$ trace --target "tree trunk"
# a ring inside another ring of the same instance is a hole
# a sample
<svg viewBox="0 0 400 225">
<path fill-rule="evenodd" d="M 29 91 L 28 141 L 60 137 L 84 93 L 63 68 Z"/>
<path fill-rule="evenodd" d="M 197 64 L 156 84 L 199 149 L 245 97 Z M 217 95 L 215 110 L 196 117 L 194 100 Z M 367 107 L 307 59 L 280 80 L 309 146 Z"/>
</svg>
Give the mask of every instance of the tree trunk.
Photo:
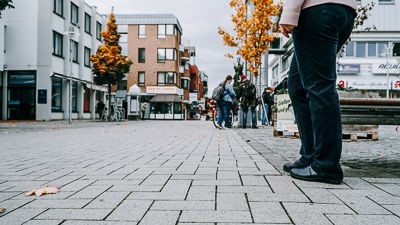
<svg viewBox="0 0 400 225">
<path fill-rule="evenodd" d="M 112 97 L 111 92 L 111 84 L 108 84 L 108 113 L 107 118 L 108 122 L 111 122 L 111 114 L 112 116 L 111 111 L 111 95 Z"/>
</svg>

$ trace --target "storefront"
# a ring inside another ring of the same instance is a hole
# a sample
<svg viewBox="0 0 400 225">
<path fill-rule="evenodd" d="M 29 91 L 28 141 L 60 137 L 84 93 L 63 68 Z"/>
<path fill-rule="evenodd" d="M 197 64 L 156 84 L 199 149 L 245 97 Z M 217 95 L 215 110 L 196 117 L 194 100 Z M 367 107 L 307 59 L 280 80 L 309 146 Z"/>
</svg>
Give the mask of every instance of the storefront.
<svg viewBox="0 0 400 225">
<path fill-rule="evenodd" d="M 182 90 L 174 86 L 170 86 L 164 87 L 160 86 L 155 87 L 146 87 L 146 96 L 152 96 L 149 101 L 150 105 L 148 117 L 145 119 L 162 120 L 181 120 L 185 119 L 184 113 L 185 115 L 184 105 L 181 98 L 183 94 Z"/>
<path fill-rule="evenodd" d="M 8 74 L 7 109 L 7 120 L 35 120 L 36 116 L 36 109 L 35 105 L 36 101 L 36 71 L 9 71 Z"/>
</svg>

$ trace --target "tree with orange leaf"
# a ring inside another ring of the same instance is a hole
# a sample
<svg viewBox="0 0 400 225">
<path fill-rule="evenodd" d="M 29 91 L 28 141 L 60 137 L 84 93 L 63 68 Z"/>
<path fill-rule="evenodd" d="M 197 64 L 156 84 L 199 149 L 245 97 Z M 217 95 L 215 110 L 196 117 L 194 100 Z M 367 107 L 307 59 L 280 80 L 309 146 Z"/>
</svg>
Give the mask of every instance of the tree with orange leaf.
<svg viewBox="0 0 400 225">
<path fill-rule="evenodd" d="M 99 47 L 95 55 L 91 56 L 91 62 L 93 63 L 93 67 L 92 71 L 95 76 L 94 78 L 94 82 L 99 85 L 108 85 L 108 109 L 111 109 L 111 91 L 112 85 L 116 85 L 120 81 L 122 80 L 129 71 L 132 64 L 132 61 L 125 56 L 121 54 L 122 47 L 119 44 L 120 35 L 117 31 L 118 27 L 115 16 L 112 12 L 107 23 L 107 30 L 102 32 L 101 33 L 105 44 Z M 108 110 L 108 121 L 111 121 L 111 110 Z"/>
<path fill-rule="evenodd" d="M 235 34 L 233 35 L 224 30 L 224 29 L 219 26 L 218 33 L 223 36 L 223 40 L 225 45 L 236 48 L 236 55 L 238 55 L 248 62 L 249 69 L 256 78 L 258 75 L 258 71 L 262 64 L 262 57 L 269 48 L 270 44 L 274 40 L 275 36 L 272 31 L 274 24 L 271 20 L 271 17 L 280 15 L 281 9 L 281 4 L 275 4 L 273 0 L 231 0 L 230 5 L 236 12 L 232 15 L 232 21 L 234 25 L 234 30 Z M 233 54 L 227 54 L 227 58 L 233 58 Z M 249 7 L 248 3 L 252 3 L 254 7 Z"/>
</svg>

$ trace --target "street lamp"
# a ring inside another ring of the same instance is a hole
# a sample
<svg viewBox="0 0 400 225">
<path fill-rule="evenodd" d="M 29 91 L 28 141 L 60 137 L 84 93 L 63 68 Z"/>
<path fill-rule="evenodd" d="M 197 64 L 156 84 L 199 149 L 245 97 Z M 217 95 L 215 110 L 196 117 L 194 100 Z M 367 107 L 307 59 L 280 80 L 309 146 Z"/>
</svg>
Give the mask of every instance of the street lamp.
<svg viewBox="0 0 400 225">
<path fill-rule="evenodd" d="M 390 42 L 386 45 L 385 44 L 386 54 L 386 71 L 387 79 L 387 83 L 386 98 L 388 99 L 390 98 L 389 93 L 390 95 L 390 91 L 389 91 L 391 87 L 390 83 L 389 74 L 390 73 L 389 70 L 390 65 L 389 64 L 389 56 L 391 53 L 393 48 L 393 44 L 394 43 Z"/>
<path fill-rule="evenodd" d="M 68 31 L 64 32 L 64 36 L 65 34 L 68 38 L 67 44 L 69 51 L 69 91 L 68 100 L 69 104 L 68 109 L 68 118 L 69 124 L 72 124 L 72 54 L 73 52 L 71 40 L 73 40 L 76 36 L 80 35 L 75 33 L 75 27 L 71 26 L 70 26 Z"/>
</svg>

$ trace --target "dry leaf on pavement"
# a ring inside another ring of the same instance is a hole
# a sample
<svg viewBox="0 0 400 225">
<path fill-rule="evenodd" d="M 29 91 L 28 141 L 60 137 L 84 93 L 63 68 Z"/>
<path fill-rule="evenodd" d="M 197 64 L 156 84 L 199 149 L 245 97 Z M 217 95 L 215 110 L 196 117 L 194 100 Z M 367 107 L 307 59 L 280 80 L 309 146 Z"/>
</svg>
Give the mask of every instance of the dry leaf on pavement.
<svg viewBox="0 0 400 225">
<path fill-rule="evenodd" d="M 34 189 L 31 191 L 26 193 L 26 196 L 33 196 L 31 195 L 42 196 L 48 194 L 56 194 L 60 192 L 60 188 L 58 187 L 46 187 L 48 186 L 38 189 Z"/>
<path fill-rule="evenodd" d="M 4 213 L 6 210 L 5 208 L 0 208 L 0 214 Z"/>
</svg>

